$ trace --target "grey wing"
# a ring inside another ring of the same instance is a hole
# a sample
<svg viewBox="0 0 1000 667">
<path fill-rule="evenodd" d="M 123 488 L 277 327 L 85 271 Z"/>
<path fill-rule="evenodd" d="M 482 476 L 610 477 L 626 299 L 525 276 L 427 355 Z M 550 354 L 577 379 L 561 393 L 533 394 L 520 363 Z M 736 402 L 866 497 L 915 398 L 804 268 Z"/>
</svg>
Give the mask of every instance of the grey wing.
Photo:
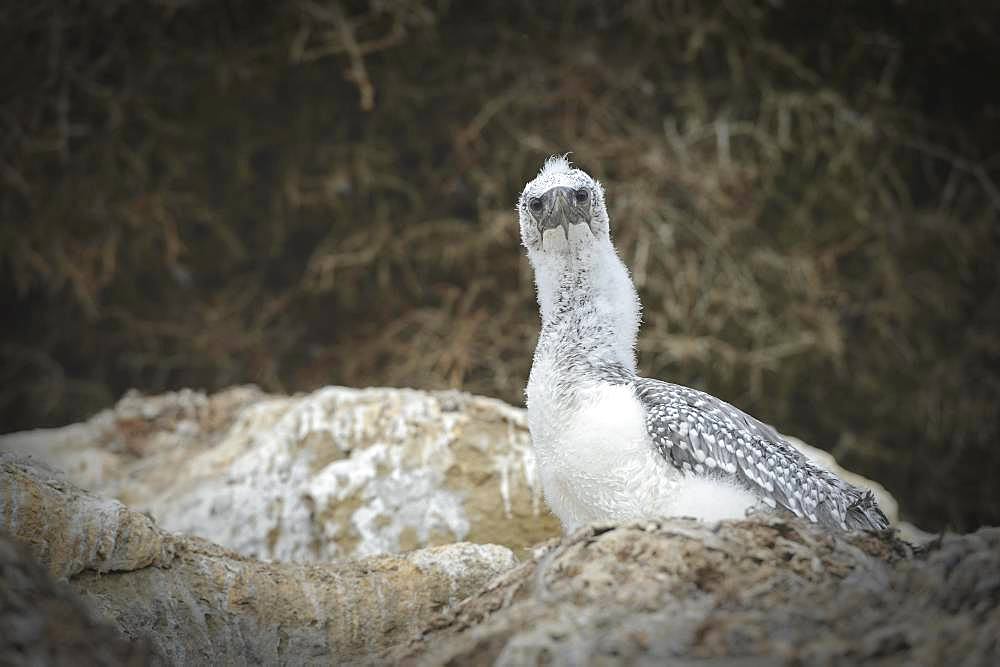
<svg viewBox="0 0 1000 667">
<path fill-rule="evenodd" d="M 711 474 L 730 478 L 752 491 L 770 505 L 783 507 L 797 515 L 827 526 L 882 529 L 888 526 L 888 521 L 877 505 L 871 492 L 862 491 L 812 463 L 773 429 L 729 404 L 706 393 L 678 385 L 645 378 L 635 378 L 635 389 L 646 410 L 646 425 L 649 435 L 661 454 L 684 472 L 698 474 Z"/>
</svg>

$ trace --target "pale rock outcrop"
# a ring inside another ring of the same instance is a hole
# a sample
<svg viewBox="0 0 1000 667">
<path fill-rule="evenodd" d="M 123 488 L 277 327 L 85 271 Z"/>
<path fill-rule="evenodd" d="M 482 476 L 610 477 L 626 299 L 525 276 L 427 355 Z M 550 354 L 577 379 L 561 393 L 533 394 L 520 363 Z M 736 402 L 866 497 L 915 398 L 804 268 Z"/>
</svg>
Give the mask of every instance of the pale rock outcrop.
<svg viewBox="0 0 1000 667">
<path fill-rule="evenodd" d="M 29 455 L 65 472 L 73 482 L 96 493 L 117 498 L 134 509 L 149 513 L 166 530 L 204 537 L 247 556 L 284 561 L 313 562 L 332 558 L 394 552 L 457 541 L 491 542 L 521 549 L 558 533 L 558 522 L 547 513 L 534 478 L 534 462 L 522 411 L 495 400 L 453 392 L 430 393 L 410 390 L 326 388 L 306 395 L 270 396 L 243 386 L 213 395 L 187 391 L 148 397 L 132 394 L 87 422 L 62 428 L 21 433 L 0 437 L 0 449 Z"/>
</svg>

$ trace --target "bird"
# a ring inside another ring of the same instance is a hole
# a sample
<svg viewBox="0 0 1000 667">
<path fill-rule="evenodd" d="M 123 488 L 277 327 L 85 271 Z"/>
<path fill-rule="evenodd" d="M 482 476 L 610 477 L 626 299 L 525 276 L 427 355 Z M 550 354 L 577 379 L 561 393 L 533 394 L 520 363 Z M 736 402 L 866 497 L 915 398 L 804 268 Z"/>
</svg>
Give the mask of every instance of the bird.
<svg viewBox="0 0 1000 667">
<path fill-rule="evenodd" d="M 600 183 L 563 156 L 552 156 L 524 187 L 517 204 L 521 240 L 533 268 L 541 327 L 525 392 L 528 424 L 544 499 L 568 534 L 592 522 L 621 522 L 684 516 L 707 521 L 744 518 L 751 512 L 787 512 L 827 528 L 881 530 L 890 524 L 870 491 L 861 490 L 811 462 L 772 427 L 707 392 L 637 375 L 635 349 L 642 307 L 631 277 L 612 243 L 604 189 Z"/>
</svg>

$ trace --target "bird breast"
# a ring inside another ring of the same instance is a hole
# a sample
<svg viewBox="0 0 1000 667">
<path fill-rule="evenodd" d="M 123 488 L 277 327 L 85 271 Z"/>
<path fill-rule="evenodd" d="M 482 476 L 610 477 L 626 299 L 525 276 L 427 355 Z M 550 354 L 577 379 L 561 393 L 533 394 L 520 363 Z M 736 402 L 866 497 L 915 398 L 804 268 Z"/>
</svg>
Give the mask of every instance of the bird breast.
<svg viewBox="0 0 1000 667">
<path fill-rule="evenodd" d="M 625 520 L 662 514 L 680 478 L 680 472 L 667 464 L 655 451 L 646 433 L 644 410 L 630 385 L 615 385 L 594 380 L 579 381 L 571 389 L 558 385 L 547 369 L 536 363 L 528 387 L 528 417 L 539 468 L 538 473 L 548 505 L 561 520 L 567 532 L 587 522 L 602 520 Z"/>
<path fill-rule="evenodd" d="M 759 499 L 747 490 L 731 481 L 711 476 L 687 475 L 659 454 L 648 435 L 645 410 L 630 384 L 614 384 L 587 377 L 577 377 L 569 383 L 544 356 L 535 360 L 527 388 L 528 419 L 538 468 L 538 474 L 548 506 L 560 519 L 567 534 L 588 522 L 641 520 L 669 516 L 687 516 L 709 521 L 744 517 L 748 509 L 759 506 Z"/>
</svg>

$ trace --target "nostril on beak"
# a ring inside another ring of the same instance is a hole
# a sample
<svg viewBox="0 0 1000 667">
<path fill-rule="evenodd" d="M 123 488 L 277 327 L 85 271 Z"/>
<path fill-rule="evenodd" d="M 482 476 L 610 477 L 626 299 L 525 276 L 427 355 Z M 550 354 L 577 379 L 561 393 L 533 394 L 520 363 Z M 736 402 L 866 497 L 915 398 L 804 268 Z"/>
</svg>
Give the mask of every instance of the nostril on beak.
<svg viewBox="0 0 1000 667">
<path fill-rule="evenodd" d="M 535 213 L 539 213 L 554 208 L 559 208 L 574 204 L 576 200 L 575 190 L 567 187 L 554 187 L 537 197 L 530 199 L 528 204 L 531 211 Z"/>
</svg>

